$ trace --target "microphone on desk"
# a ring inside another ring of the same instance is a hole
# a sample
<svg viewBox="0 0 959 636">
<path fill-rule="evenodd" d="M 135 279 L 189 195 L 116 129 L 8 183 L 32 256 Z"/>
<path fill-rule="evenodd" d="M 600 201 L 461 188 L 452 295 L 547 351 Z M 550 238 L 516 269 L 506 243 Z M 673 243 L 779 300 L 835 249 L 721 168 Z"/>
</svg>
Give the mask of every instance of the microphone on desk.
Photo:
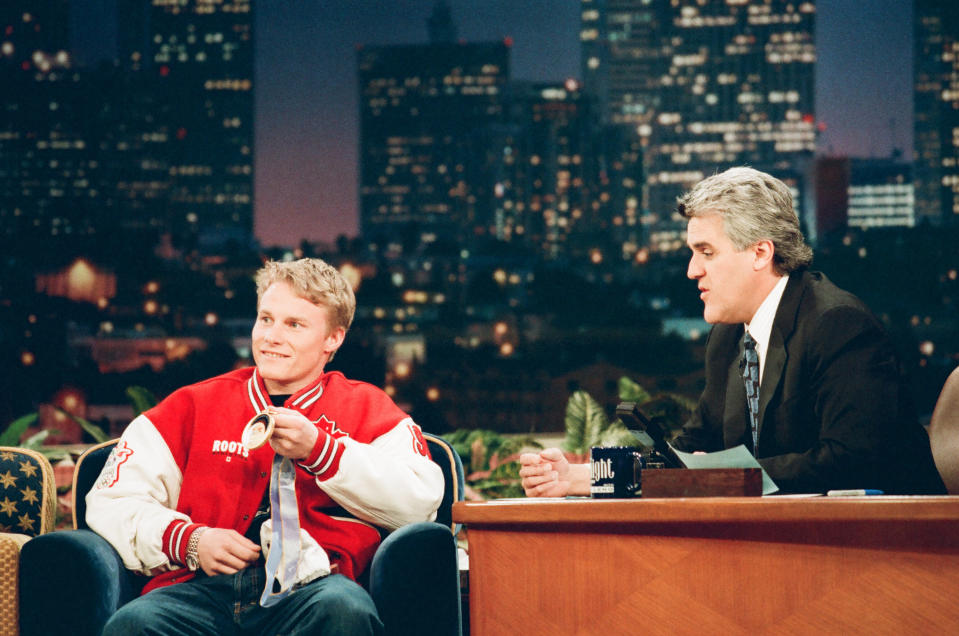
<svg viewBox="0 0 959 636">
<path fill-rule="evenodd" d="M 635 402 L 622 402 L 617 405 L 616 414 L 628 428 L 637 427 L 652 441 L 652 451 L 657 455 L 656 459 L 661 459 L 666 468 L 681 468 L 683 464 L 666 441 L 666 431 L 657 423 L 647 417 L 639 408 Z"/>
</svg>

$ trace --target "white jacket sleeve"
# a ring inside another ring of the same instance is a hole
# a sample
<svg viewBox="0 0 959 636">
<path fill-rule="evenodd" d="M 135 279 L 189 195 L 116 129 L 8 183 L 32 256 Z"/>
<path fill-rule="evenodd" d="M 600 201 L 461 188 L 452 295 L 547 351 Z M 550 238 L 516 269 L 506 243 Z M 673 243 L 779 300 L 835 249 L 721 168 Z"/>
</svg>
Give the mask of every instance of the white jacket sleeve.
<svg viewBox="0 0 959 636">
<path fill-rule="evenodd" d="M 336 502 L 355 516 L 378 526 L 393 530 L 409 523 L 434 520 L 444 492 L 444 479 L 440 467 L 429 458 L 414 451 L 420 440 L 411 427 L 417 427 L 410 418 L 406 418 L 390 431 L 367 444 L 346 438 L 338 441 L 345 446 L 337 472 L 327 479 L 317 478 L 316 483 Z"/>
<path fill-rule="evenodd" d="M 129 425 L 111 454 L 95 484 L 86 497 L 86 520 L 89 527 L 109 541 L 118 552 L 127 568 L 152 576 L 172 567 L 162 548 L 164 530 L 176 519 L 188 520 L 187 516 L 175 511 L 179 495 L 182 474 L 165 442 L 147 417 L 140 415 Z"/>
</svg>

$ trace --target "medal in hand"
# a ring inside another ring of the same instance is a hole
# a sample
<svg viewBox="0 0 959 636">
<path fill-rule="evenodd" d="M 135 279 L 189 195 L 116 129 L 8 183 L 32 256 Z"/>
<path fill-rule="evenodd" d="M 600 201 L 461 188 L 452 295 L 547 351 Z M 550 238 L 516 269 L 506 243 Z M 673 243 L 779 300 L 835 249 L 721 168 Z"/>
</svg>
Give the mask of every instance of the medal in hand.
<svg viewBox="0 0 959 636">
<path fill-rule="evenodd" d="M 273 432 L 275 424 L 273 416 L 268 412 L 264 411 L 257 415 L 248 422 L 243 431 L 241 437 L 241 442 L 248 450 L 254 450 L 264 445 L 269 439 Z"/>
</svg>

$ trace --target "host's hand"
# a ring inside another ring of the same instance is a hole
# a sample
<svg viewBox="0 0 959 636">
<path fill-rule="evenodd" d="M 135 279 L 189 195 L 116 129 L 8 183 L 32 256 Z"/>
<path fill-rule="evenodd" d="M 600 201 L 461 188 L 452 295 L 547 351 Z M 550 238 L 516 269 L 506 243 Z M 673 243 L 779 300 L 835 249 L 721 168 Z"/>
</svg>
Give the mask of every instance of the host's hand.
<svg viewBox="0 0 959 636">
<path fill-rule="evenodd" d="M 226 574 L 232 574 L 254 563 L 260 555 L 260 546 L 254 543 L 234 530 L 221 528 L 209 528 L 201 535 L 197 544 L 197 557 L 201 568 L 207 575 Z"/>
<path fill-rule="evenodd" d="M 537 453 L 525 453 L 520 456 L 522 485 L 527 497 L 563 497 L 567 495 L 589 494 L 589 468 L 587 464 L 570 464 L 559 448 L 549 448 Z"/>
<path fill-rule="evenodd" d="M 277 454 L 294 459 L 306 459 L 312 452 L 319 434 L 316 426 L 301 412 L 281 407 L 269 407 L 268 411 L 273 415 L 275 426 L 270 441 L 271 446 Z"/>
</svg>

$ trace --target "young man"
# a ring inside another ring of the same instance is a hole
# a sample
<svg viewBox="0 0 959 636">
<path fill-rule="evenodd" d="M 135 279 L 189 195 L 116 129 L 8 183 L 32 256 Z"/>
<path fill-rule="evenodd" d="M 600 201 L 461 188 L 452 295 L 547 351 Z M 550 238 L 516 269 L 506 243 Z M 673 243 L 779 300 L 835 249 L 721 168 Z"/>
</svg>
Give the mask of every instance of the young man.
<svg viewBox="0 0 959 636">
<path fill-rule="evenodd" d="M 820 493 L 832 489 L 880 489 L 889 493 L 943 493 L 944 488 L 932 460 L 927 434 L 917 422 L 896 354 L 880 323 L 857 298 L 833 285 L 823 274 L 806 270 L 813 254 L 802 238 L 789 187 L 769 175 L 747 168 L 735 168 L 701 181 L 680 200 L 679 210 L 688 220 L 687 243 L 692 252 L 687 275 L 698 283 L 706 321 L 714 324 L 706 348 L 706 386 L 692 417 L 674 443 L 682 451 L 717 451 L 744 443 L 784 493 Z M 556 448 L 522 455 L 520 473 L 527 496 L 559 496 L 589 493 L 589 465 L 570 465 Z M 754 351 L 755 387 L 748 405 L 745 348 Z"/>
<path fill-rule="evenodd" d="M 151 577 L 142 596 L 121 608 L 107 624 L 104 634 L 226 634 L 246 631 L 278 633 L 373 634 L 383 631 L 371 598 L 354 580 L 365 570 L 380 540 L 378 527 L 391 530 L 409 523 L 434 519 L 444 488 L 442 472 L 430 459 L 419 427 L 379 389 L 323 369 L 342 343 L 356 308 L 352 288 L 336 270 L 318 258 L 287 263 L 268 262 L 257 274 L 258 309 L 251 342 L 255 365 L 182 388 L 130 423 L 87 499 L 87 523 L 117 549 L 127 567 Z M 300 534 L 280 543 L 285 559 L 291 551 L 298 555 L 290 570 L 280 571 L 277 582 L 294 590 L 288 596 L 266 600 L 275 589 L 266 565 L 275 527 L 297 528 Z M 245 427 L 267 422 L 271 415 L 274 427 L 267 443 L 251 450 L 241 442 Z M 276 487 L 282 461 L 273 457 L 289 458 L 287 475 L 295 474 L 295 488 Z M 291 491 L 295 492 L 295 506 L 282 504 Z"/>
</svg>

